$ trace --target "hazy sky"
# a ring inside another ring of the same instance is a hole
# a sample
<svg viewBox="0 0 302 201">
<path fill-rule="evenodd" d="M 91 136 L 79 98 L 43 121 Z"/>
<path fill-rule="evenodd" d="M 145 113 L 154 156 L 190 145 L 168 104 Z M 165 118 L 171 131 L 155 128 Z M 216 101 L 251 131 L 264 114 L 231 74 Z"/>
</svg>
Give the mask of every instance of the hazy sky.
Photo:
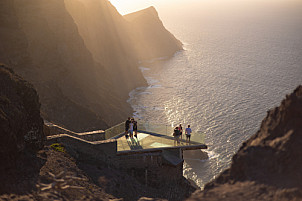
<svg viewBox="0 0 302 201">
<path fill-rule="evenodd" d="M 162 12 L 167 12 L 172 11 L 172 12 L 179 9 L 193 9 L 208 4 L 214 4 L 218 6 L 220 5 L 222 6 L 229 5 L 234 6 L 235 4 L 250 3 L 261 2 L 259 3 L 276 2 L 302 2 L 302 0 L 109 0 L 118 10 L 122 15 L 129 13 L 146 8 L 150 6 L 153 6 L 158 10 Z"/>
<path fill-rule="evenodd" d="M 274 11 L 280 12 L 277 9 L 286 9 L 290 4 L 292 8 L 299 9 L 302 13 L 302 0 L 109 0 L 117 9 L 122 15 L 137 11 L 151 6 L 154 6 L 158 12 L 160 17 L 163 21 L 164 24 L 169 26 L 178 20 L 182 20 L 185 18 L 190 19 L 190 21 L 194 20 L 198 18 L 219 15 L 226 13 L 226 15 L 233 15 L 237 12 L 245 13 L 246 11 L 252 13 L 256 16 L 258 15 L 258 12 L 267 13 Z M 254 8 L 254 12 L 252 11 Z"/>
<path fill-rule="evenodd" d="M 139 10 L 145 8 L 152 6 L 156 7 L 158 9 L 165 7 L 169 5 L 170 6 L 174 4 L 178 4 L 182 2 L 184 2 L 184 0 L 110 0 L 110 1 L 118 10 L 121 14 L 125 14 Z M 190 1 L 192 0 L 188 0 L 186 1 Z"/>
</svg>

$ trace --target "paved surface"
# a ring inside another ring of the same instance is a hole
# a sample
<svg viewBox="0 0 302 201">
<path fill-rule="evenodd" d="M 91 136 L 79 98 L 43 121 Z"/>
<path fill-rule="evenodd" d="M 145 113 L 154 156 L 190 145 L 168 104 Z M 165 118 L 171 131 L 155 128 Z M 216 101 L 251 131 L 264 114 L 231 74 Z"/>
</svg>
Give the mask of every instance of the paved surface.
<svg viewBox="0 0 302 201">
<path fill-rule="evenodd" d="M 127 140 L 125 136 L 123 136 L 117 139 L 117 151 L 139 150 L 147 149 L 160 148 L 170 147 L 177 146 L 188 146 L 200 144 L 195 142 L 187 143 L 184 141 L 177 144 L 172 137 L 170 138 L 157 136 L 155 135 L 143 133 L 138 133 L 138 137 L 136 138 L 132 138 L 128 137 Z"/>
</svg>

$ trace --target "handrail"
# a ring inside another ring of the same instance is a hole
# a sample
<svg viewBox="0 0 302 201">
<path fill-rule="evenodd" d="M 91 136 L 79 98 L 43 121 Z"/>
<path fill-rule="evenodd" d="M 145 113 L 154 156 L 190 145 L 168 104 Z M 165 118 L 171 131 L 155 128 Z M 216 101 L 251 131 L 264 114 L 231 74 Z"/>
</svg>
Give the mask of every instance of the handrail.
<svg viewBox="0 0 302 201">
<path fill-rule="evenodd" d="M 155 133 L 166 136 L 173 137 L 172 135 L 174 130 L 174 126 L 173 128 L 172 125 L 151 123 L 147 121 L 145 121 L 139 120 L 137 124 L 138 130 L 138 131 L 142 132 L 151 133 Z M 118 137 L 122 135 L 125 131 L 125 123 L 121 123 L 116 125 L 106 130 L 105 131 L 105 139 L 117 138 Z M 193 131 L 191 135 L 191 140 L 197 142 L 204 144 L 205 142 L 205 133 L 201 131 Z M 185 133 L 185 128 L 183 128 L 183 139 L 185 139 L 186 138 Z"/>
</svg>

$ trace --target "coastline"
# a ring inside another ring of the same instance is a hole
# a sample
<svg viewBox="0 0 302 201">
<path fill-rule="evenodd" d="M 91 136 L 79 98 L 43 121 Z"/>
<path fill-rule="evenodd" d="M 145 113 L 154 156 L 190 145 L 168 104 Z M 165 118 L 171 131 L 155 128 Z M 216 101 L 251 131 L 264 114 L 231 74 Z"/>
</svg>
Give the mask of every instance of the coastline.
<svg viewBox="0 0 302 201">
<path fill-rule="evenodd" d="M 153 64 L 158 61 L 167 61 L 171 59 L 181 52 L 186 51 L 186 47 L 185 49 L 183 44 L 182 49 L 176 51 L 173 55 L 169 56 L 159 57 L 148 60 L 144 60 L 138 61 L 138 67 L 140 70 L 145 80 L 146 80 L 147 86 L 141 86 L 134 89 L 129 92 L 129 97 L 126 101 L 131 107 L 133 111 L 133 117 L 136 118 L 142 119 L 142 116 L 138 114 L 137 107 L 131 104 L 131 101 L 136 97 L 134 96 L 139 95 L 143 93 L 150 94 L 152 93 L 150 92 L 144 92 L 146 89 L 151 88 L 160 88 L 161 86 L 162 85 L 157 85 L 155 84 L 159 81 L 151 77 L 146 76 L 144 73 L 146 71 L 152 70 L 150 69 L 153 68 L 147 65 Z"/>
<path fill-rule="evenodd" d="M 139 68 L 147 82 L 148 86 L 138 87 L 129 92 L 129 98 L 126 102 L 132 107 L 133 111 L 133 117 L 136 119 L 142 120 L 146 119 L 143 114 L 145 110 L 149 109 L 154 110 L 165 110 L 165 107 L 159 108 L 157 107 L 147 108 L 147 106 L 134 104 L 133 101 L 137 96 L 152 95 L 152 92 L 149 91 L 153 89 L 163 88 L 159 81 L 152 77 L 146 75 L 146 71 L 152 71 L 152 65 L 159 61 L 159 62 L 164 61 L 168 61 L 174 57 L 177 57 L 177 54 L 189 50 L 185 47 L 181 50 L 175 52 L 173 56 L 167 57 L 160 57 L 149 60 L 141 61 L 138 63 L 140 64 Z M 192 160 L 198 160 L 204 161 L 208 160 L 212 158 L 216 158 L 219 156 L 211 151 L 205 150 L 198 154 L 202 156 L 205 152 L 208 157 L 205 159 L 193 158 L 189 158 L 188 155 L 184 159 L 183 172 L 183 176 L 189 181 L 195 183 L 192 185 L 199 188 L 197 189 L 203 189 L 205 184 L 204 182 L 196 180 L 199 178 L 195 175 L 194 170 L 192 173 L 192 167 L 188 166 L 187 160 L 191 161 Z M 156 123 L 165 124 L 162 122 L 153 122 Z M 167 120 L 166 124 L 169 124 Z"/>
</svg>

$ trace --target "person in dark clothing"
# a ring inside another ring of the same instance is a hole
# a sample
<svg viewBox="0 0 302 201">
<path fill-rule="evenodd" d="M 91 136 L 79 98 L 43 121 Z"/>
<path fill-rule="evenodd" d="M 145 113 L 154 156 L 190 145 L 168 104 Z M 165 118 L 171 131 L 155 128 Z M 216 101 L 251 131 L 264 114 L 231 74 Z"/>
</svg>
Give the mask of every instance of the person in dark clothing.
<svg viewBox="0 0 302 201">
<path fill-rule="evenodd" d="M 131 121 L 129 116 L 125 123 L 125 137 L 128 138 L 129 126 Z"/>
<path fill-rule="evenodd" d="M 137 120 L 136 122 L 133 118 L 133 127 L 134 135 L 137 139 Z"/>
<path fill-rule="evenodd" d="M 174 130 L 173 134 L 174 138 L 174 146 L 176 141 L 178 145 L 179 142 L 179 140 L 180 134 L 179 127 L 176 127 Z"/>
<path fill-rule="evenodd" d="M 180 124 L 178 128 L 179 130 L 181 140 L 182 138 L 182 133 L 183 129 L 182 131 L 182 125 Z"/>
</svg>

